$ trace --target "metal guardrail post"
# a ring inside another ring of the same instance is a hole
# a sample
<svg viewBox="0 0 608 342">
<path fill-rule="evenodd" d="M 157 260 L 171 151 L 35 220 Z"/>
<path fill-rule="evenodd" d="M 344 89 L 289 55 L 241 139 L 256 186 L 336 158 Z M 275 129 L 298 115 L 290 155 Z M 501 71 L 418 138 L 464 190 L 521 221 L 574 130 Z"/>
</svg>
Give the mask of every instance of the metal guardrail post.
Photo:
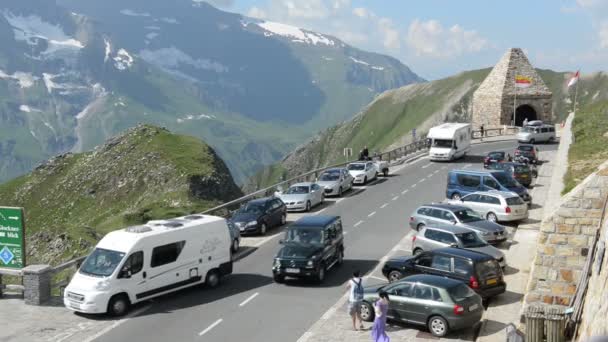
<svg viewBox="0 0 608 342">
<path fill-rule="evenodd" d="M 0 274 L 0 298 L 4 297 L 3 296 L 3 289 L 2 278 L 2 274 Z"/>
<path fill-rule="evenodd" d="M 564 306 L 553 306 L 545 308 L 545 320 L 547 335 L 547 342 L 565 342 L 565 325 L 566 321 L 565 308 Z"/>
<path fill-rule="evenodd" d="M 526 341 L 531 342 L 543 342 L 544 338 L 544 307 L 537 305 L 530 305 L 527 309 L 525 314 L 526 326 Z"/>
</svg>

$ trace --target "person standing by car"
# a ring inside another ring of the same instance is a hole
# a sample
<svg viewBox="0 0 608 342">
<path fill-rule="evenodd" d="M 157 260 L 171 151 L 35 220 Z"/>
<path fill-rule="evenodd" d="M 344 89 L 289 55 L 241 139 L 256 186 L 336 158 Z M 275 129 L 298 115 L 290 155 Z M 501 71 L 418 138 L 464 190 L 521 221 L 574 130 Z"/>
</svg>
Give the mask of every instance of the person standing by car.
<svg viewBox="0 0 608 342">
<path fill-rule="evenodd" d="M 380 299 L 375 303 L 375 318 L 373 327 L 371 333 L 372 341 L 377 342 L 390 342 L 390 338 L 386 333 L 386 329 L 387 313 L 389 305 L 389 297 L 386 292 L 382 291 L 379 295 Z"/>
<path fill-rule="evenodd" d="M 364 330 L 360 313 L 360 310 L 364 295 L 364 291 L 362 283 L 362 278 L 360 277 L 360 273 L 358 270 L 353 273 L 353 276 L 349 282 L 348 281 L 347 287 L 349 290 L 349 303 L 348 307 L 349 315 L 351 316 L 354 330 Z M 356 324 L 357 318 L 359 321 L 359 329 Z"/>
<path fill-rule="evenodd" d="M 481 139 L 483 142 L 484 132 L 484 127 L 483 123 L 480 127 Z"/>
<path fill-rule="evenodd" d="M 369 151 L 367 146 L 365 146 L 363 150 L 363 155 L 365 158 L 365 160 L 369 160 Z"/>
<path fill-rule="evenodd" d="M 523 122 L 523 127 L 526 127 L 528 124 L 528 118 L 525 118 Z"/>
</svg>

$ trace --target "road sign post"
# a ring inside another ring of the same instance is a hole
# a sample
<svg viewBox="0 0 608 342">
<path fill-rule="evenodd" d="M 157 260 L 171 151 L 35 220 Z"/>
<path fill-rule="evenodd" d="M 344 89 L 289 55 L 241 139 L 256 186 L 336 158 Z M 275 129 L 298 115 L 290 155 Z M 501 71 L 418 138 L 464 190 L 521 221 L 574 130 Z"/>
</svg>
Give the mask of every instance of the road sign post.
<svg viewBox="0 0 608 342">
<path fill-rule="evenodd" d="M 25 240 L 25 220 L 23 208 L 4 207 L 0 207 L 0 268 L 5 268 L 20 269 L 26 266 L 26 259 L 25 255 L 26 251 Z"/>
<path fill-rule="evenodd" d="M 412 142 L 415 142 L 416 140 L 416 129 L 414 129 L 416 128 L 412 129 Z"/>
</svg>

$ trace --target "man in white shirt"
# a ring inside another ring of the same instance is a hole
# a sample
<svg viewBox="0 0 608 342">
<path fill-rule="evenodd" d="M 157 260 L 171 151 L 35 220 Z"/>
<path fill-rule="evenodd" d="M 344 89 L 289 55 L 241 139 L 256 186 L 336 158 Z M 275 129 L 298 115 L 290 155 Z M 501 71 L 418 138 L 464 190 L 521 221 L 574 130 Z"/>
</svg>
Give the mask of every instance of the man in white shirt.
<svg viewBox="0 0 608 342">
<path fill-rule="evenodd" d="M 348 312 L 352 319 L 353 327 L 354 330 L 364 330 L 361 317 L 360 312 L 363 296 L 363 289 L 362 278 L 360 277 L 360 273 L 358 270 L 353 273 L 353 277 L 349 280 L 347 284 L 347 288 L 349 291 L 349 299 Z M 357 318 L 359 321 L 359 328 L 357 328 Z"/>
</svg>

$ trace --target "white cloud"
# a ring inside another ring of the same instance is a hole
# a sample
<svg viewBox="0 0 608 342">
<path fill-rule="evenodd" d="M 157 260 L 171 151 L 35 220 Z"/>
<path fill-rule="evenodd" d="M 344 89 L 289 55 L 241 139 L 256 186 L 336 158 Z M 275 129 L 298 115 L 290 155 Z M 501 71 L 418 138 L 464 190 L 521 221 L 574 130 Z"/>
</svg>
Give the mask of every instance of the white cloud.
<svg viewBox="0 0 608 342">
<path fill-rule="evenodd" d="M 233 0 L 194 0 L 192 1 L 196 3 L 199 2 L 206 2 L 212 5 L 213 6 L 220 8 L 230 8 L 234 6 L 235 1 Z"/>
<path fill-rule="evenodd" d="M 455 57 L 467 53 L 475 53 L 480 51 L 488 46 L 487 40 L 483 38 L 474 30 L 466 30 L 457 24 L 448 29 L 444 28 L 442 24 L 436 20 L 422 21 L 415 19 L 410 25 L 408 31 L 406 40 L 408 45 L 412 48 L 417 56 L 440 57 L 438 58 Z"/>
<path fill-rule="evenodd" d="M 358 7 L 353 9 L 353 14 L 361 18 L 367 18 L 369 15 L 369 13 L 367 9 L 362 7 Z"/>
<path fill-rule="evenodd" d="M 598 34 L 600 42 L 600 47 L 604 49 L 608 47 L 608 21 L 605 21 L 600 24 L 600 28 Z"/>
<path fill-rule="evenodd" d="M 267 15 L 265 11 L 259 8 L 254 6 L 248 11 L 247 15 L 250 17 L 254 18 L 263 19 L 267 18 Z"/>
<path fill-rule="evenodd" d="M 597 42 L 597 46 L 602 49 L 608 49 L 608 1 L 602 0 L 577 0 L 576 3 L 591 19 L 594 29 L 597 30 L 596 36 Z"/>
<path fill-rule="evenodd" d="M 380 18 L 378 21 L 378 28 L 381 34 L 382 34 L 383 42 L 384 47 L 388 49 L 395 50 L 400 48 L 400 36 L 399 32 L 395 27 L 391 19 L 385 18 Z"/>
<path fill-rule="evenodd" d="M 293 18 L 314 19 L 324 19 L 328 16 L 330 11 L 323 0 L 307 0 L 306 2 L 300 1 L 295 1 L 287 0 L 278 2 L 286 7 L 288 16 Z"/>
</svg>

